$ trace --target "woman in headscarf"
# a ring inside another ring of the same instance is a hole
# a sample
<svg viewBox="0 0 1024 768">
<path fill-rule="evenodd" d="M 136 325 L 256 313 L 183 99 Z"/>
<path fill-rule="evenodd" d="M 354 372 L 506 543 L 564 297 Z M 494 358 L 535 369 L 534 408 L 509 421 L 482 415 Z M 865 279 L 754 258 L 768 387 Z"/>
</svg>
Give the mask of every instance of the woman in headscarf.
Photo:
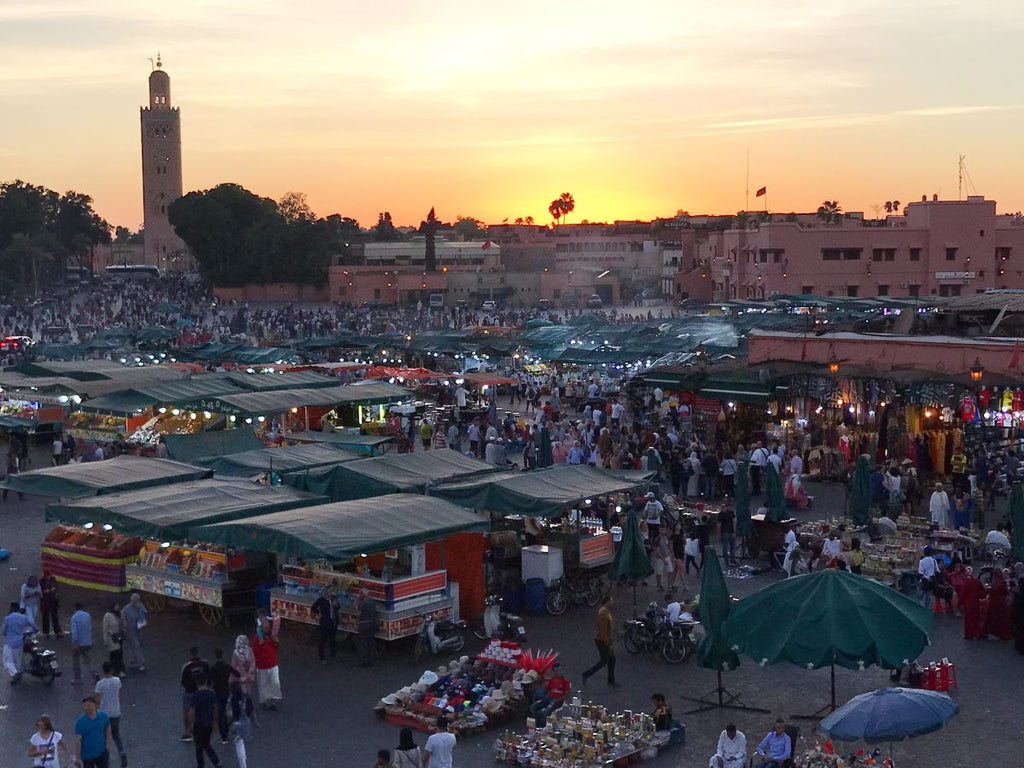
<svg viewBox="0 0 1024 768">
<path fill-rule="evenodd" d="M 973 568 L 968 566 L 965 570 L 959 593 L 960 603 L 964 621 L 964 638 L 968 640 L 979 639 L 984 637 L 983 625 L 984 621 L 982 617 L 980 601 L 983 594 L 983 587 L 981 583 L 974 575 Z"/>
<path fill-rule="evenodd" d="M 407 727 L 400 730 L 400 740 L 399 744 L 393 752 L 394 763 L 397 768 L 421 768 L 422 764 L 422 754 L 420 748 L 414 743 L 412 730 Z"/>
<path fill-rule="evenodd" d="M 696 497 L 700 495 L 700 478 L 701 464 L 695 446 L 691 445 L 691 451 L 688 460 L 691 466 L 686 492 L 686 497 Z"/>
<path fill-rule="evenodd" d="M 250 694 L 252 685 L 255 681 L 256 673 L 255 661 L 249 638 L 245 635 L 238 635 L 235 641 L 235 646 L 231 661 L 232 673 L 232 678 L 241 685 L 242 691 L 246 694 Z"/>
<path fill-rule="evenodd" d="M 805 509 L 811 504 L 811 499 L 806 492 L 801 481 L 799 474 L 790 474 L 785 485 L 784 494 L 786 501 L 792 503 L 799 510 Z"/>
<path fill-rule="evenodd" d="M 127 668 L 136 669 L 140 672 L 145 672 L 145 659 L 141 645 L 140 630 L 147 625 L 147 610 L 142 602 L 140 594 L 136 592 L 131 595 L 128 605 L 122 611 L 125 640 L 123 646 L 124 661 Z"/>
<path fill-rule="evenodd" d="M 1011 618 L 1009 588 L 1003 570 L 999 568 L 993 568 L 991 582 L 989 586 L 989 606 L 984 625 L 984 632 L 1003 640 L 1011 639 L 1014 634 Z"/>
</svg>

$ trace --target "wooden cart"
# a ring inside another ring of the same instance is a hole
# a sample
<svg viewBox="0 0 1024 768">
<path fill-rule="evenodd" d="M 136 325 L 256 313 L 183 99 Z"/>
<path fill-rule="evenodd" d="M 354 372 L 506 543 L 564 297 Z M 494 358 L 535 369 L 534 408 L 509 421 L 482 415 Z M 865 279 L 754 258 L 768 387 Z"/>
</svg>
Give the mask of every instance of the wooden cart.
<svg viewBox="0 0 1024 768">
<path fill-rule="evenodd" d="M 764 515 L 752 515 L 751 520 L 753 527 L 753 533 L 745 540 L 750 559 L 755 559 L 760 552 L 773 552 L 784 548 L 784 540 L 787 532 L 796 529 L 798 522 L 795 518 L 786 519 L 778 523 L 767 521 Z"/>
</svg>

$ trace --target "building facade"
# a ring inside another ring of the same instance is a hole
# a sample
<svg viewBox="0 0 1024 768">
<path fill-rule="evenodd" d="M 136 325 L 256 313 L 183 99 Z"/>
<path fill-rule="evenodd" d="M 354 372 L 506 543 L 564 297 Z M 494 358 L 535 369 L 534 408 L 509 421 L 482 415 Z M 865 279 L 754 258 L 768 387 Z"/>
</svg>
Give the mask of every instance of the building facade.
<svg viewBox="0 0 1024 768">
<path fill-rule="evenodd" d="M 178 108 L 172 106 L 169 75 L 162 69 L 162 63 L 159 55 L 149 79 L 149 105 L 140 108 L 144 220 L 144 262 L 170 271 L 181 271 L 191 267 L 184 243 L 175 233 L 168 220 L 167 207 L 183 194 L 181 151 L 180 116 Z"/>
<path fill-rule="evenodd" d="M 771 216 L 769 221 L 756 220 L 744 227 L 706 233 L 695 243 L 692 259 L 683 258 L 683 267 L 674 280 L 675 295 L 709 301 L 736 299 L 765 299 L 777 294 L 811 294 L 828 297 L 896 297 L 961 296 L 995 288 L 1024 288 L 1024 221 L 1017 215 L 997 215 L 996 202 L 972 195 L 964 201 L 923 200 L 907 205 L 904 214 L 873 221 L 854 213 L 831 225 L 812 215 Z"/>
</svg>

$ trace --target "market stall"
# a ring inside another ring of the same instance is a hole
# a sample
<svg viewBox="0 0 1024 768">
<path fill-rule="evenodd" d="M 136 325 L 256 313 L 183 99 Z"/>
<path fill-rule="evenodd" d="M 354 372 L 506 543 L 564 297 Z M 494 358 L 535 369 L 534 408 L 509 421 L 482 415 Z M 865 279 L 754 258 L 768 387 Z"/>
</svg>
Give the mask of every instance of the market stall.
<svg viewBox="0 0 1024 768">
<path fill-rule="evenodd" d="M 193 537 L 242 550 L 269 552 L 281 560 L 281 585 L 270 592 L 273 613 L 293 621 L 314 623 L 309 609 L 326 586 L 336 587 L 343 599 L 340 626 L 343 631 L 354 632 L 358 622 L 357 600 L 363 598 L 375 601 L 378 639 L 390 640 L 415 634 L 426 617 L 436 620 L 454 617 L 454 582 L 458 583 L 459 606 L 470 609 L 482 607 L 482 565 L 483 537 L 469 533 L 488 530 L 488 522 L 476 514 L 439 499 L 407 494 L 397 494 L 365 500 L 339 502 L 192 528 Z M 432 555 L 424 543 L 445 541 Z"/>
<path fill-rule="evenodd" d="M 76 463 L 30 471 L 8 476 L 0 483 L 0 487 L 27 494 L 68 498 L 78 498 L 178 483 L 212 476 L 212 470 L 164 459 L 119 456 L 114 458 L 98 462 Z"/>
<path fill-rule="evenodd" d="M 315 505 L 324 499 L 287 488 L 274 488 L 246 481 L 206 479 L 47 505 L 46 520 L 62 522 L 57 530 L 79 532 L 78 538 L 95 539 L 94 530 L 110 537 L 133 537 L 134 548 L 119 547 L 120 587 L 141 591 L 149 609 L 162 612 L 170 597 L 196 604 L 204 620 L 215 626 L 226 613 L 251 611 L 254 607 L 254 584 L 267 577 L 271 558 L 259 552 L 235 554 L 226 548 L 190 539 L 189 529 L 197 525 L 245 518 L 253 515 Z M 52 563 L 56 577 L 78 578 L 77 562 Z M 44 542 L 44 563 L 49 563 L 52 536 Z M 88 554 L 92 563 L 100 554 L 82 551 L 80 542 L 78 554 Z"/>
<path fill-rule="evenodd" d="M 495 741 L 495 760 L 504 764 L 526 766 L 547 766 L 551 768 L 599 768 L 612 765 L 630 765 L 651 760 L 663 749 L 683 742 L 684 732 L 679 725 L 670 730 L 656 730 L 653 716 L 643 712 L 613 712 L 601 705 L 582 702 L 579 697 L 574 697 L 549 717 L 545 726 L 522 734 L 507 733 Z"/>
<path fill-rule="evenodd" d="M 69 585 L 111 592 L 122 592 L 129 588 L 126 581 L 126 567 L 137 560 L 142 543 L 139 538 L 111 531 L 92 525 L 88 527 L 59 525 L 50 531 L 44 539 L 41 548 L 42 569 L 53 576 L 60 582 Z"/>
<path fill-rule="evenodd" d="M 394 493 L 421 493 L 442 482 L 498 473 L 500 468 L 450 450 L 433 450 L 406 454 L 389 453 L 385 455 L 348 462 L 326 469 L 315 470 L 287 478 L 286 482 L 300 489 L 328 497 L 333 501 L 360 499 Z"/>
<path fill-rule="evenodd" d="M 0 388 L 0 430 L 21 430 L 31 432 L 61 432 L 63 424 L 65 408 L 70 398 L 66 395 L 57 395 L 11 391 Z"/>
<path fill-rule="evenodd" d="M 352 430 L 321 432 L 307 430 L 300 432 L 288 432 L 283 435 L 286 442 L 298 444 L 319 444 L 328 445 L 350 451 L 358 452 L 367 456 L 379 455 L 388 451 L 395 439 L 392 435 L 364 435 Z"/>
<path fill-rule="evenodd" d="M 521 721 L 528 714 L 533 692 L 555 662 L 557 653 L 537 654 L 521 649 L 516 642 L 493 640 L 475 657 L 463 656 L 433 670 L 425 670 L 418 681 L 381 698 L 375 710 L 388 723 L 425 732 L 436 731 L 437 718 L 444 712 L 449 720 L 449 730 L 461 738 L 515 721 Z"/>
<path fill-rule="evenodd" d="M 229 430 L 218 430 L 185 435 L 165 435 L 163 440 L 170 458 L 183 462 L 195 462 L 201 459 L 217 457 L 259 449 L 266 447 L 252 429 L 237 428 Z"/>
</svg>

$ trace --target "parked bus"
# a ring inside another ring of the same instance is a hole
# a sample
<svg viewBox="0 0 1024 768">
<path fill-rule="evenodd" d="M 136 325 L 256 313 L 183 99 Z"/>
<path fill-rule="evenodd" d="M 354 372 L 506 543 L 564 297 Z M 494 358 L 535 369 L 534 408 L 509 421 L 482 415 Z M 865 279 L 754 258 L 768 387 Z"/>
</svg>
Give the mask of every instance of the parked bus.
<svg viewBox="0 0 1024 768">
<path fill-rule="evenodd" d="M 107 265 L 105 272 L 105 276 L 109 278 L 118 278 L 124 280 L 144 280 L 158 278 L 161 274 L 159 268 L 154 265 L 124 264 L 126 265 Z"/>
</svg>

